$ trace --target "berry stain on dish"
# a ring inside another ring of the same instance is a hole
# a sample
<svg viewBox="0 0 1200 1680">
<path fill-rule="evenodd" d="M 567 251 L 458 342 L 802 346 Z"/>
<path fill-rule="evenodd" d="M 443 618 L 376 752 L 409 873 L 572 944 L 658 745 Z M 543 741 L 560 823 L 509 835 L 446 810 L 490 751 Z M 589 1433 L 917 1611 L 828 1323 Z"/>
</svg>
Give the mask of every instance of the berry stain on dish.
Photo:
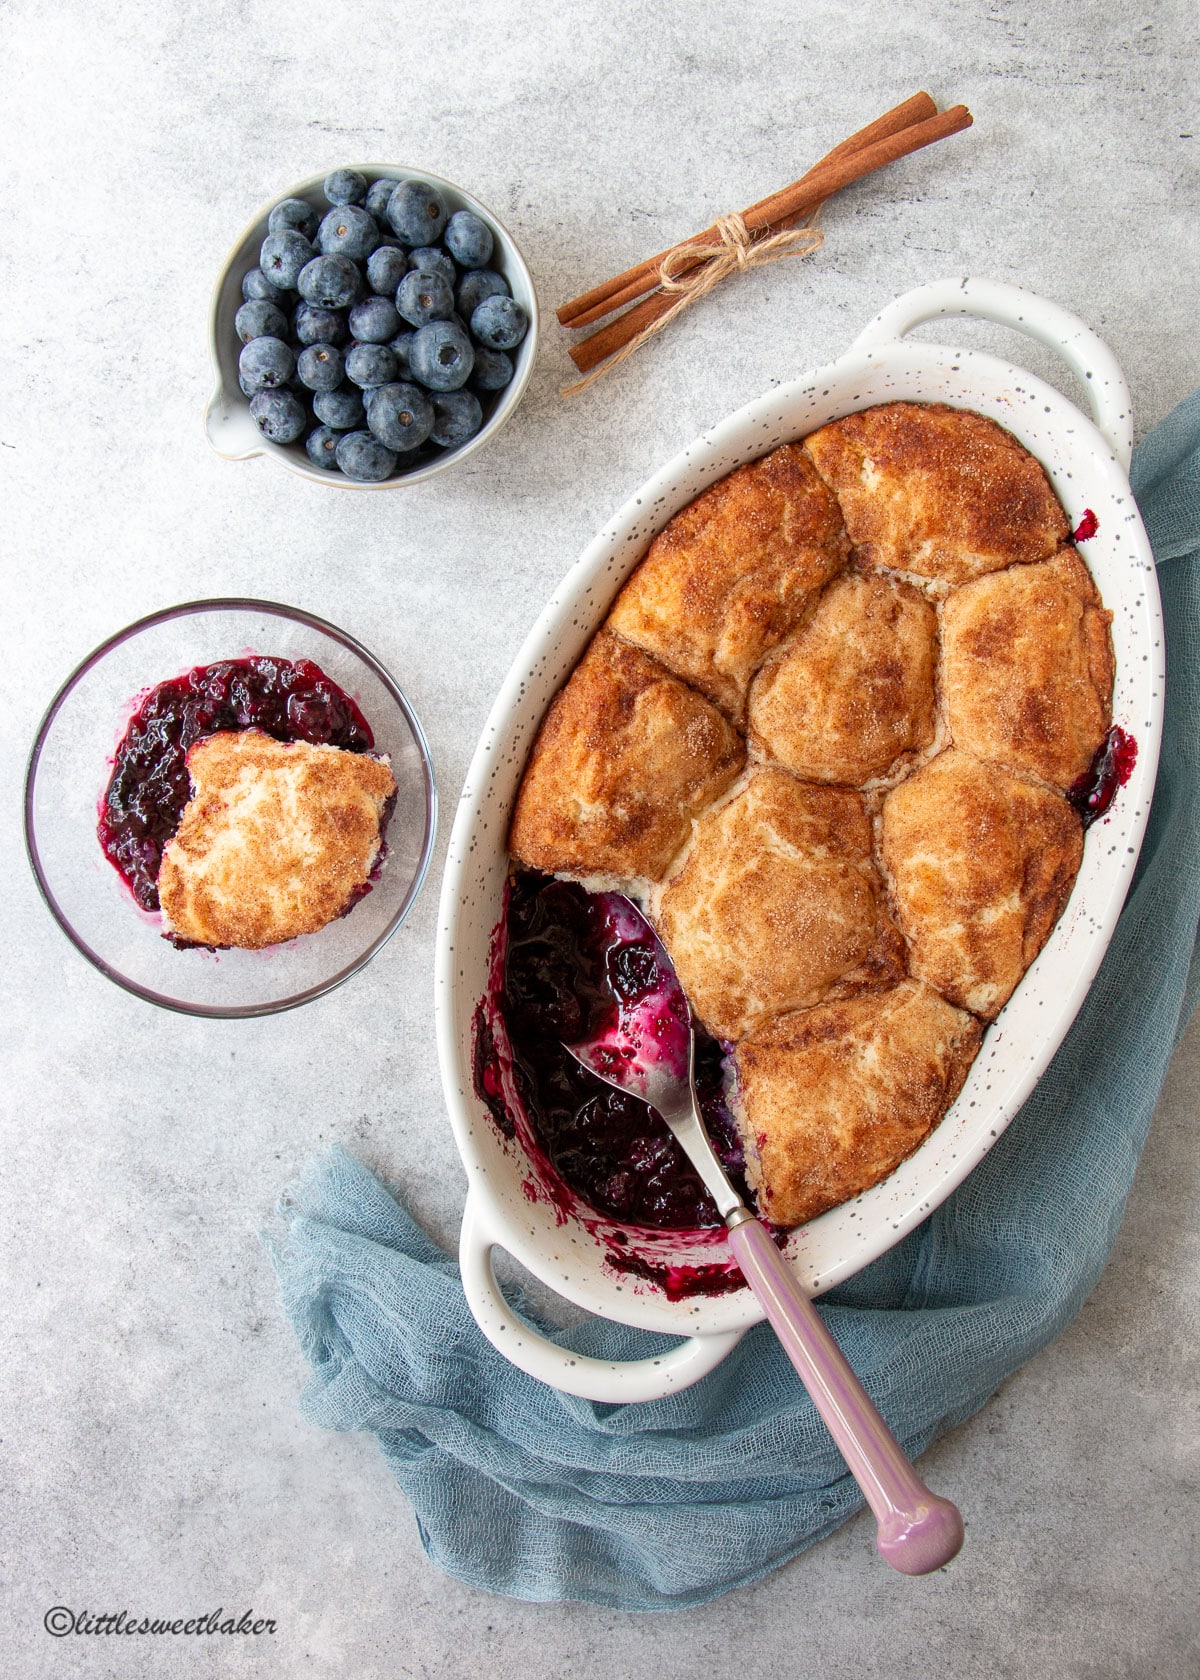
<svg viewBox="0 0 1200 1680">
<path fill-rule="evenodd" d="M 195 793 L 188 760 L 192 750 L 217 738 L 253 734 L 264 741 L 299 745 L 327 756 L 331 748 L 355 755 L 372 755 L 374 734 L 356 703 L 313 662 L 254 655 L 201 666 L 156 685 L 140 697 L 115 752 L 108 784 L 100 804 L 97 829 L 101 847 L 143 911 L 159 912 L 164 855 L 182 825 Z M 386 853 L 385 832 L 394 797 L 394 782 L 390 798 L 384 789 L 375 851 L 363 879 L 354 881 L 330 916 L 347 913 L 377 879 Z M 167 937 L 180 946 L 209 942 L 177 936 L 168 930 Z"/>
<path fill-rule="evenodd" d="M 1095 536 L 1099 528 L 1099 523 L 1096 515 L 1092 509 L 1086 508 L 1078 525 L 1071 534 L 1074 542 L 1086 541 Z"/>
<path fill-rule="evenodd" d="M 1119 726 L 1113 726 L 1097 749 L 1089 769 L 1068 789 L 1066 797 L 1080 817 L 1086 829 L 1108 812 L 1120 787 L 1127 783 L 1136 765 L 1138 749 L 1136 739 Z"/>
</svg>

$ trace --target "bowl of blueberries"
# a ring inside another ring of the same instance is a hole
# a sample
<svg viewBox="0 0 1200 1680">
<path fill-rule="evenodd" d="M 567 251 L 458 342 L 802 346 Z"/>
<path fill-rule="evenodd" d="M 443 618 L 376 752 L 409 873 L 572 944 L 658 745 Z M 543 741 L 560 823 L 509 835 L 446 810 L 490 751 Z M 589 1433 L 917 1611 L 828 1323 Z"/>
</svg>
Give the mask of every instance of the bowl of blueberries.
<svg viewBox="0 0 1200 1680">
<path fill-rule="evenodd" d="M 300 182 L 260 212 L 238 240 L 214 288 L 209 343 L 218 385 L 206 412 L 206 431 L 215 450 L 228 460 L 271 454 L 291 470 L 320 482 L 368 489 L 420 482 L 461 460 L 497 432 L 518 405 L 532 371 L 539 315 L 531 274 L 509 232 L 483 205 L 449 181 L 400 166 L 358 165 Z"/>
</svg>

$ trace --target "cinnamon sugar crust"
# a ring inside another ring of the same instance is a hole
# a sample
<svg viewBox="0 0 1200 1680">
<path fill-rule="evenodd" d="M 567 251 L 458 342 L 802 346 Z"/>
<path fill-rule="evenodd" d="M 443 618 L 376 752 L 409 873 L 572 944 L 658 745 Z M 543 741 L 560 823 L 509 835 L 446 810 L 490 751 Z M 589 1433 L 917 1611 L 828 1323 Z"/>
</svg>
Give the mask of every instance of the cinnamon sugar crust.
<svg viewBox="0 0 1200 1680">
<path fill-rule="evenodd" d="M 747 707 L 750 738 L 765 754 L 799 775 L 813 780 L 857 786 L 888 771 L 902 755 L 930 746 L 935 732 L 934 676 L 937 645 L 937 618 L 933 607 L 916 589 L 892 579 L 850 571 L 829 583 L 808 620 L 754 678 Z"/>
<path fill-rule="evenodd" d="M 846 563 L 848 548 L 840 507 L 798 444 L 787 444 L 714 484 L 669 522 L 618 596 L 607 627 L 654 656 L 736 718 L 741 716 L 748 684 L 761 660 L 799 621 L 817 590 Z"/>
<path fill-rule="evenodd" d="M 1086 769 L 1110 725 L 1114 666 L 1109 615 L 1080 556 L 1066 545 L 1068 522 L 1039 463 L 992 420 L 944 405 L 892 403 L 851 415 L 728 476 L 681 512 L 656 539 L 544 722 L 519 793 L 510 842 L 516 860 L 553 872 L 639 881 L 649 888 L 649 909 L 698 1020 L 732 1046 L 752 1180 L 764 1215 L 785 1225 L 806 1221 L 881 1181 L 922 1142 L 958 1095 L 984 1033 L 1044 944 L 1067 902 L 1083 856 L 1082 822 L 1061 793 Z M 755 760 L 746 768 L 743 719 Z"/>
<path fill-rule="evenodd" d="M 851 414 L 818 430 L 805 441 L 816 467 L 841 504 L 848 533 L 864 562 L 954 585 L 1013 564 L 1049 558 L 1069 534 L 1068 522 L 1041 465 L 1008 433 L 984 416 L 938 404 L 889 403 Z"/>
<path fill-rule="evenodd" d="M 518 861 L 552 873 L 659 879 L 690 833 L 692 818 L 728 787 L 745 762 L 744 742 L 716 708 L 645 654 L 601 630 L 551 706 L 535 742 L 519 793 L 509 836 L 509 850 Z"/>
<path fill-rule="evenodd" d="M 699 821 L 685 864 L 656 897 L 652 916 L 695 1012 L 714 1037 L 737 1041 L 771 1014 L 894 980 L 903 972 L 900 941 L 884 910 L 881 883 L 871 858 L 871 825 L 859 793 L 802 783 L 778 768 L 755 769 L 740 792 Z"/>
<path fill-rule="evenodd" d="M 908 942 L 910 972 L 932 984 L 951 1001 L 988 1020 L 996 1016 L 1043 945 L 1065 905 L 1082 859 L 1082 824 L 1064 797 L 950 748 L 888 793 L 882 808 L 882 856 L 900 929 Z"/>
<path fill-rule="evenodd" d="M 1017 568 L 973 581 L 952 592 L 943 605 L 943 688 L 950 731 L 956 744 L 976 756 L 1030 774 L 1064 788 L 1086 772 L 1111 723 L 1115 665 L 1110 628 L 1112 616 L 1105 608 L 1089 572 L 1075 550 L 1067 547 L 1051 560 Z"/>
<path fill-rule="evenodd" d="M 983 1035 L 981 1024 L 919 981 L 907 980 L 888 990 L 779 1016 L 737 1046 L 735 1053 L 739 1106 L 756 1172 L 759 1209 L 766 1218 L 786 1227 L 804 1223 L 880 1182 L 914 1151 L 940 1121 L 962 1087 Z"/>
<path fill-rule="evenodd" d="M 382 813 L 397 787 L 387 762 L 331 746 L 279 742 L 255 728 L 239 732 L 220 732 L 196 742 L 186 758 L 193 791 L 177 831 L 164 851 L 158 886 L 165 931 L 187 941 L 219 947 L 261 948 L 319 930 L 344 912 L 367 881 L 380 849 Z"/>
</svg>

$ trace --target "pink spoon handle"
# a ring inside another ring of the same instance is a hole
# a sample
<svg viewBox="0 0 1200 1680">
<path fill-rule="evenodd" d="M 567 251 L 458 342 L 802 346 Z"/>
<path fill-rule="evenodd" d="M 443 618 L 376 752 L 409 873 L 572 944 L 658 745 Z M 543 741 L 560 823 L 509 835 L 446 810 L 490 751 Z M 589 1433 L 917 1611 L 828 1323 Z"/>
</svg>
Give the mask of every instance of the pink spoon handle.
<svg viewBox="0 0 1200 1680">
<path fill-rule="evenodd" d="M 763 1225 L 744 1209 L 733 1214 L 728 1240 L 750 1287 L 760 1303 L 877 1519 L 877 1550 L 889 1565 L 906 1574 L 921 1575 L 941 1567 L 957 1554 L 963 1541 L 963 1523 L 956 1506 L 926 1489 Z"/>
</svg>

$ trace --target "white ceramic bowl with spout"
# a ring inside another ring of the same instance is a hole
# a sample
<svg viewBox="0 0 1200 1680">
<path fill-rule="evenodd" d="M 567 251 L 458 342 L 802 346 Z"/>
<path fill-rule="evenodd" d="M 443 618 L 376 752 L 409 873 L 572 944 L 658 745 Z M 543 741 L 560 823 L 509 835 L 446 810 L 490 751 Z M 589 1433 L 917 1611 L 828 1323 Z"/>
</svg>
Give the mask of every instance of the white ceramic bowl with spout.
<svg viewBox="0 0 1200 1680">
<path fill-rule="evenodd" d="M 1160 745 L 1164 673 L 1161 612 L 1153 559 L 1128 482 L 1132 432 L 1127 386 L 1110 351 L 1081 320 L 1050 302 L 1003 283 L 969 278 L 934 282 L 902 297 L 878 315 L 840 359 L 782 386 L 723 420 L 663 467 L 613 516 L 563 580 L 533 627 L 497 698 L 471 764 L 451 837 L 440 908 L 436 976 L 436 1014 L 441 1071 L 452 1127 L 470 1181 L 460 1247 L 466 1297 L 485 1334 L 519 1367 L 562 1390 L 607 1402 L 647 1400 L 688 1384 L 714 1367 L 762 1313 L 750 1291 L 678 1300 L 612 1269 L 595 1221 L 573 1215 L 538 1191 L 531 1162 L 519 1145 L 503 1140 L 472 1084 L 472 1020 L 488 984 L 489 942 L 501 916 L 510 810 L 540 719 L 655 534 L 703 489 L 738 466 L 849 412 L 892 401 L 938 402 L 976 411 L 1003 425 L 1043 464 L 1074 528 L 1090 508 L 1099 528 L 1081 549 L 1110 610 L 1116 659 L 1114 719 L 1137 739 L 1137 766 L 1107 815 L 1088 830 L 1080 870 L 1067 906 L 1045 947 L 989 1031 L 957 1102 L 921 1147 L 881 1184 L 791 1233 L 785 1252 L 805 1287 L 816 1295 L 858 1271 L 920 1223 L 982 1158 L 1027 1098 L 1075 1017 L 1107 947 L 1133 874 L 1150 806 Z M 491 1254 L 498 1245 L 569 1301 L 614 1320 L 686 1338 L 667 1354 L 624 1363 L 582 1358 L 544 1338 L 513 1313 L 496 1284 Z M 953 317 L 978 317 L 1016 329 L 1054 348 L 1080 377 L 1090 415 L 1040 379 L 999 357 L 954 345 Z M 677 1236 L 662 1232 L 641 1245 L 664 1257 L 690 1255 Z M 914 326 L 945 319 L 945 343 L 905 341 Z"/>
<path fill-rule="evenodd" d="M 209 348 L 216 384 L 205 414 L 206 433 L 214 450 L 226 460 L 243 460 L 264 454 L 299 475 L 320 484 L 362 491 L 387 490 L 422 482 L 460 463 L 494 437 L 519 405 L 534 367 L 539 326 L 537 297 L 530 271 L 512 235 L 491 211 L 460 187 L 430 172 L 403 165 L 352 164 L 370 183 L 378 179 L 420 180 L 438 189 L 452 213 L 469 209 L 493 231 L 494 249 L 488 265 L 502 275 L 530 321 L 525 337 L 513 353 L 514 373 L 478 432 L 466 442 L 406 471 L 402 456 L 396 472 L 385 480 L 367 483 L 312 464 L 301 440 L 287 446 L 269 441 L 258 431 L 238 382 L 238 359 L 242 348 L 233 321 L 242 301 L 242 280 L 247 271 L 257 266 L 271 210 L 285 198 L 302 198 L 322 215 L 330 208 L 323 192 L 324 175 L 309 177 L 283 189 L 257 211 L 232 246 L 214 286 L 209 315 Z"/>
</svg>

